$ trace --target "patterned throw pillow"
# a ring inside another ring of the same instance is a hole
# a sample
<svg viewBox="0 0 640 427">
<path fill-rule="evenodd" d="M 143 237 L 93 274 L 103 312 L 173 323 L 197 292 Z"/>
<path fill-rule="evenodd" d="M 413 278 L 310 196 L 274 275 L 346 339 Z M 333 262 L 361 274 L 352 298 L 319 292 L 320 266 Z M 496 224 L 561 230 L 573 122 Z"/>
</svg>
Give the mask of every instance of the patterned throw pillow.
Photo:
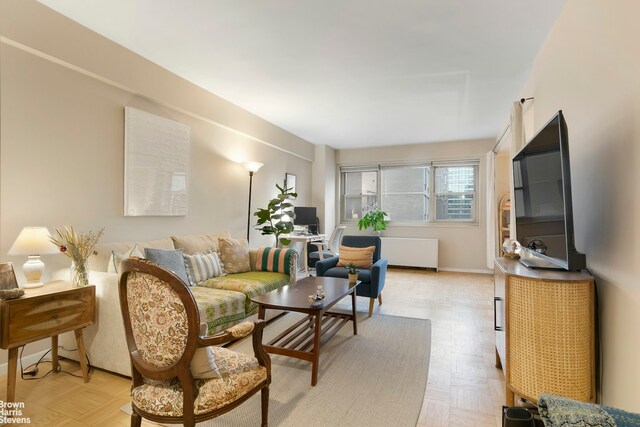
<svg viewBox="0 0 640 427">
<path fill-rule="evenodd" d="M 125 259 L 133 257 L 144 258 L 144 254 L 138 249 L 137 245 L 134 245 L 130 250 L 125 253 L 120 253 L 115 251 L 115 250 L 111 252 L 111 256 L 108 265 L 107 272 L 112 273 L 118 273 L 120 264 Z"/>
<path fill-rule="evenodd" d="M 213 277 L 218 277 L 223 275 L 223 271 L 220 260 L 217 253 L 213 252 L 212 253 L 188 255 L 186 254 L 183 255 L 185 265 L 191 286 L 195 286 Z"/>
<path fill-rule="evenodd" d="M 183 257 L 183 253 L 182 249 L 172 250 L 165 250 L 149 248 L 145 248 L 145 256 L 147 260 L 173 272 L 177 276 L 187 285 L 189 285 L 189 281 L 187 274 Z"/>
<path fill-rule="evenodd" d="M 239 273 L 251 271 L 249 252 L 248 247 L 248 243 L 246 239 L 234 239 L 220 238 L 219 242 L 220 258 L 223 264 L 225 273 Z"/>
<path fill-rule="evenodd" d="M 291 258 L 294 253 L 294 249 L 282 249 L 270 247 L 262 247 L 257 250 L 255 269 L 259 271 L 278 272 L 286 274 L 290 274 L 290 266 Z"/>
<path fill-rule="evenodd" d="M 341 245 L 339 251 L 339 260 L 337 266 L 347 267 L 345 266 L 352 261 L 358 268 L 371 269 L 373 262 L 373 257 L 376 247 L 372 246 L 361 248 L 349 247 Z"/>
</svg>

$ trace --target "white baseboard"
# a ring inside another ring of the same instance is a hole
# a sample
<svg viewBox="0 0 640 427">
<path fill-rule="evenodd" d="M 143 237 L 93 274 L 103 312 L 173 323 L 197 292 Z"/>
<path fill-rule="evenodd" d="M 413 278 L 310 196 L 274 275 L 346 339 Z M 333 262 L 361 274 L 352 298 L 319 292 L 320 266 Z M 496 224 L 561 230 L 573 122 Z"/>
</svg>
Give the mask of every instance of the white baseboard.
<svg viewBox="0 0 640 427">
<path fill-rule="evenodd" d="M 493 275 L 494 274 L 493 270 L 485 269 L 468 269 L 448 268 L 439 268 L 439 271 L 451 272 L 470 273 L 489 274 Z"/>
<path fill-rule="evenodd" d="M 22 367 L 26 367 L 37 362 L 48 350 L 45 350 L 31 354 L 22 357 Z M 7 375 L 8 369 L 8 363 L 0 364 L 0 375 Z M 20 359 L 18 359 L 17 368 L 18 373 L 20 369 Z M 20 350 L 18 350 L 18 358 L 20 355 Z"/>
</svg>

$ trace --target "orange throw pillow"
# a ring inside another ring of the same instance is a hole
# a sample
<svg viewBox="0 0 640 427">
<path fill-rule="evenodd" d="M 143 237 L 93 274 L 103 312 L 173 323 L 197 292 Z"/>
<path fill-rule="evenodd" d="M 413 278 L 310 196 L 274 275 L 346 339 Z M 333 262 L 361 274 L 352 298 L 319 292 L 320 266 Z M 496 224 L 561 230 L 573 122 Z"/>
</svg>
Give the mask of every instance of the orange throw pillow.
<svg viewBox="0 0 640 427">
<path fill-rule="evenodd" d="M 359 248 L 349 247 L 341 245 L 339 249 L 339 260 L 337 266 L 346 267 L 348 263 L 354 263 L 357 268 L 371 269 L 373 262 L 373 256 L 376 247 L 374 246 Z"/>
</svg>

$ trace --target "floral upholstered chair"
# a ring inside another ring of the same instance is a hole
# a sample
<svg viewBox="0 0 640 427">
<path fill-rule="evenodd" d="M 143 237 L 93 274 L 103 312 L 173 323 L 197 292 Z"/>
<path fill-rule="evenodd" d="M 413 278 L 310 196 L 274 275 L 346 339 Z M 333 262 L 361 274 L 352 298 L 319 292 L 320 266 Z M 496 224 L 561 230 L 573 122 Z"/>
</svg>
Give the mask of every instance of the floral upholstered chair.
<svg viewBox="0 0 640 427">
<path fill-rule="evenodd" d="M 262 347 L 263 321 L 245 322 L 209 337 L 200 335 L 201 325 L 196 303 L 187 285 L 173 273 L 159 266 L 140 259 L 123 260 L 119 286 L 120 303 L 132 368 L 132 407 L 131 426 L 140 426 L 143 418 L 160 423 L 182 423 L 186 426 L 214 418 L 231 410 L 261 390 L 262 403 L 261 426 L 268 426 L 268 403 L 271 378 L 270 358 Z M 252 334 L 255 357 L 217 346 L 243 337 Z"/>
</svg>

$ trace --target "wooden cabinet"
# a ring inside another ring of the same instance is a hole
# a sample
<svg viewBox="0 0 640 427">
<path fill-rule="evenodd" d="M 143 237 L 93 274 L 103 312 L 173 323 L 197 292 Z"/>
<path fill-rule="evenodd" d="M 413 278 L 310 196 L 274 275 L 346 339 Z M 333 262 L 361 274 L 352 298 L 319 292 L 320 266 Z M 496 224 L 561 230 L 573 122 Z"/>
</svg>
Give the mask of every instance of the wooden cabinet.
<svg viewBox="0 0 640 427">
<path fill-rule="evenodd" d="M 95 287 L 72 288 L 68 282 L 59 281 L 47 283 L 44 287 L 33 289 L 27 289 L 25 296 L 17 299 L 0 301 L 0 347 L 9 350 L 7 385 L 7 402 L 14 401 L 18 348 L 23 345 L 46 338 L 51 338 L 52 344 L 52 369 L 55 374 L 57 370 L 58 334 L 74 330 L 79 352 L 79 358 L 85 382 L 88 382 L 88 369 L 82 332 L 82 328 L 93 324 L 95 320 Z"/>
<path fill-rule="evenodd" d="M 494 309 L 494 327 L 496 335 L 496 365 L 503 368 L 506 381 L 506 405 L 513 406 L 515 394 L 535 404 L 541 393 L 551 393 L 583 401 L 594 402 L 596 397 L 595 287 L 593 277 L 585 272 L 572 272 L 529 269 L 516 261 L 499 258 L 495 260 Z"/>
</svg>

